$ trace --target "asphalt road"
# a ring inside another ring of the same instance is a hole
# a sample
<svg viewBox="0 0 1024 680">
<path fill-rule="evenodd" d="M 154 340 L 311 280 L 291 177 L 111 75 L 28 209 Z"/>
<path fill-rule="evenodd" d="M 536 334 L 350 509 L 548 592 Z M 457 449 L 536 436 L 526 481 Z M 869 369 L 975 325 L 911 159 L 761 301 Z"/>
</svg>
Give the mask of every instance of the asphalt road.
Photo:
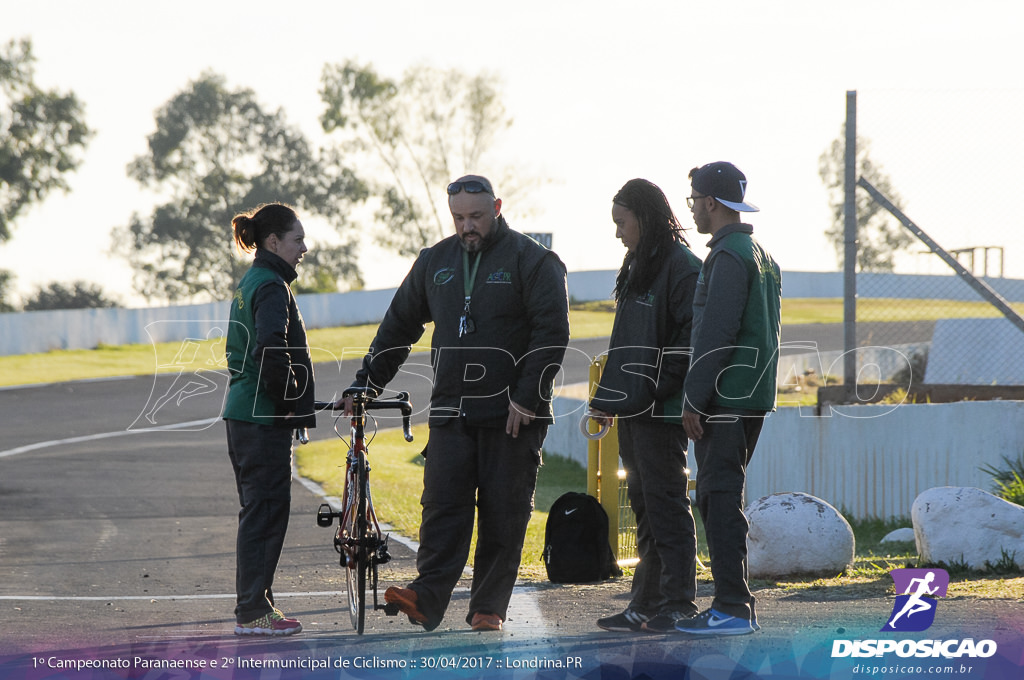
<svg viewBox="0 0 1024 680">
<path fill-rule="evenodd" d="M 682 637 L 608 633 L 595 628 L 594 619 L 623 609 L 629 601 L 629 579 L 575 586 L 523 582 L 517 589 L 504 633 L 474 633 L 464 623 L 469 581 L 461 583 L 443 626 L 428 634 L 401 617 L 368 614 L 366 635 L 356 636 L 348 621 L 343 580 L 328 530 L 315 527 L 314 514 L 321 498 L 297 480 L 293 488 L 293 515 L 275 589 L 282 609 L 302 619 L 306 631 L 293 638 L 269 640 L 240 639 L 233 635 L 234 536 L 237 501 L 221 423 L 216 420 L 223 392 L 198 382 L 165 376 L 57 384 L 0 390 L 0 678 L 144 678 L 431 677 L 433 673 L 461 677 L 678 677 L 688 669 L 695 678 L 758 677 L 849 677 L 855 660 L 830 658 L 834 639 L 876 638 L 893 604 L 890 596 L 856 596 L 844 590 L 791 591 L 780 587 L 758 589 L 762 632 L 737 639 L 691 640 Z M 960 599 L 945 602 L 929 636 L 991 638 L 1020 655 L 1020 602 Z M 413 550 L 396 542 L 380 585 L 405 584 L 414 574 Z M 713 588 L 707 577 L 700 582 L 700 605 L 707 605 Z M 351 372 L 343 365 L 336 385 L 344 387 Z M 152 666 L 174 662 L 186 670 L 159 670 Z M 582 353 L 597 353 L 598 342 L 580 347 Z M 566 382 L 583 380 L 570 365 Z M 1018 655 L 1007 668 L 1018 672 L 1023 663 Z M 322 388 L 332 382 L 317 368 Z M 273 664 L 295 665 L 294 673 Z"/>
<path fill-rule="evenodd" d="M 857 345 L 861 347 L 866 346 L 890 346 L 931 341 L 935 325 L 935 321 L 914 321 L 912 322 L 857 322 Z M 781 330 L 781 342 L 802 345 L 800 349 L 783 349 L 782 354 L 805 352 L 808 345 L 816 346 L 818 351 L 842 351 L 844 347 L 843 324 L 794 324 L 783 326 Z"/>
</svg>

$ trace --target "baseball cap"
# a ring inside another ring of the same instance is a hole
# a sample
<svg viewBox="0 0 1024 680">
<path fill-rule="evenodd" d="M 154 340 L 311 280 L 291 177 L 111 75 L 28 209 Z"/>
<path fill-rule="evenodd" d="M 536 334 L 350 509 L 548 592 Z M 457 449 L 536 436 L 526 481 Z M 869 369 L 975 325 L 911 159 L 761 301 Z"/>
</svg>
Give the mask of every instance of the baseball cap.
<svg viewBox="0 0 1024 680">
<path fill-rule="evenodd" d="M 745 192 L 747 183 L 745 176 L 736 166 L 728 162 L 715 162 L 704 165 L 691 174 L 691 187 L 702 194 L 711 196 L 724 205 L 734 210 L 742 212 L 756 212 L 760 209 L 750 203 L 744 201 Z"/>
</svg>

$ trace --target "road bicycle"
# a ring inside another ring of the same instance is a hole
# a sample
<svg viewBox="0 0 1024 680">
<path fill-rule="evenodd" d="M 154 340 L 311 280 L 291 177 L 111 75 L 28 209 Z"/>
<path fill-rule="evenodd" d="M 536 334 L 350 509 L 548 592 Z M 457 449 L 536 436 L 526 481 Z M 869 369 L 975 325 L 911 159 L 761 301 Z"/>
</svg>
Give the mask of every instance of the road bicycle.
<svg viewBox="0 0 1024 680">
<path fill-rule="evenodd" d="M 374 610 L 383 609 L 389 614 L 398 614 L 394 607 L 378 603 L 378 566 L 392 559 L 388 551 L 388 535 L 383 534 L 376 516 L 372 500 L 369 475 L 368 446 L 365 429 L 367 418 L 376 423 L 369 411 L 376 410 L 397 410 L 401 412 L 403 432 L 406 442 L 412 442 L 411 423 L 412 406 L 407 393 L 403 392 L 390 399 L 376 399 L 362 390 L 346 390 L 342 396 L 352 396 L 352 415 L 348 417 L 350 425 L 344 487 L 340 509 L 336 510 L 328 503 L 321 504 L 317 512 L 317 525 L 330 528 L 335 517 L 339 519 L 339 525 L 333 540 L 334 546 L 340 557 L 340 565 L 346 574 L 350 619 L 358 635 L 364 632 L 367 584 L 372 592 L 372 606 Z M 344 442 L 345 438 L 339 428 L 344 414 L 336 417 L 334 430 Z M 316 411 L 332 408 L 332 402 L 315 402 Z M 309 439 L 302 433 L 300 441 Z"/>
</svg>

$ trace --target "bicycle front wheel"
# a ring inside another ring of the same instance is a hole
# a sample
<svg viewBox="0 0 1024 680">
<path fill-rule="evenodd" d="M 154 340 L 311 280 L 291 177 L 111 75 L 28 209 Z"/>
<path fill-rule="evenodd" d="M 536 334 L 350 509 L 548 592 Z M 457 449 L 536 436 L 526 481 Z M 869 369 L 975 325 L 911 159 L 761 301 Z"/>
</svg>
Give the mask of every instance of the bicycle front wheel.
<svg viewBox="0 0 1024 680">
<path fill-rule="evenodd" d="M 367 475 L 365 459 L 361 454 L 355 463 L 356 469 L 352 511 L 350 515 L 350 528 L 349 535 L 353 541 L 352 557 L 353 562 L 346 571 L 350 618 L 354 628 L 359 635 L 364 632 L 366 601 L 366 582 L 371 556 L 367 548 L 368 529 L 367 516 Z"/>
</svg>

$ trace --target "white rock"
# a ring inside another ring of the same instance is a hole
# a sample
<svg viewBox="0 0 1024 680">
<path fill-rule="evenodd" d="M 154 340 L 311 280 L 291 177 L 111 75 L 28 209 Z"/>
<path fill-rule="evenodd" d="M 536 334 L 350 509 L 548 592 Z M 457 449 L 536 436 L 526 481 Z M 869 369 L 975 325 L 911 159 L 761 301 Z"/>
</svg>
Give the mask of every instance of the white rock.
<svg viewBox="0 0 1024 680">
<path fill-rule="evenodd" d="M 903 527 L 895 530 L 889 533 L 881 539 L 880 543 L 899 542 L 915 542 L 915 532 L 913 528 L 909 527 Z"/>
<path fill-rule="evenodd" d="M 837 574 L 853 564 L 855 547 L 854 534 L 849 524 L 836 509 L 825 501 L 805 493 L 776 493 L 759 499 L 747 508 L 746 512 L 750 525 L 748 540 L 748 560 L 749 576 L 757 578 L 781 577 L 798 574 Z"/>
<path fill-rule="evenodd" d="M 1024 569 L 1024 508 L 977 488 L 967 487 L 937 487 L 921 492 L 912 505 L 912 515 L 918 552 L 925 563 L 966 564 L 972 568 L 984 570 L 987 562 L 994 564 L 1002 560 L 1004 552 L 1013 555 L 1017 565 Z"/>
</svg>

